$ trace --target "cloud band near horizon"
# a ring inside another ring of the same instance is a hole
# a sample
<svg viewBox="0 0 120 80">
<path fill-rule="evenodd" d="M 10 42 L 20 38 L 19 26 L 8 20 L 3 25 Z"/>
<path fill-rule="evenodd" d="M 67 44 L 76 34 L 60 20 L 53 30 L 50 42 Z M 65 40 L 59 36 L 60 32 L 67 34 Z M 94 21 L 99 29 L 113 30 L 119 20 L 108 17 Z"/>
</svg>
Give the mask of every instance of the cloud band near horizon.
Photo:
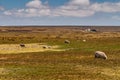
<svg viewBox="0 0 120 80">
<path fill-rule="evenodd" d="M 110 2 L 96 3 L 98 2 L 92 3 L 91 4 L 90 0 L 70 0 L 66 3 L 63 5 L 55 7 L 54 8 L 49 5 L 47 1 L 44 3 L 40 0 L 32 0 L 30 1 L 25 4 L 25 8 L 13 9 L 9 10 L 3 9 L 5 8 L 1 6 L 0 8 L 0 12 L 1 11 L 3 15 L 11 16 L 22 17 L 37 17 L 46 16 L 55 17 L 59 16 L 72 17 L 87 17 L 95 15 L 95 14 L 100 12 L 105 13 L 120 13 L 120 2 L 116 2 L 114 3 Z"/>
</svg>

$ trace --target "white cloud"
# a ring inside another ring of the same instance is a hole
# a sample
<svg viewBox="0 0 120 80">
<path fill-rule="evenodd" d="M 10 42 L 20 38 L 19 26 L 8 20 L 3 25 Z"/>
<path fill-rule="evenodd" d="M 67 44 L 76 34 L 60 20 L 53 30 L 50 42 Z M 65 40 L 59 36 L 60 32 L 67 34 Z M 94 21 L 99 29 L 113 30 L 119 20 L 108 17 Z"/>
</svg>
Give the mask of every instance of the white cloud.
<svg viewBox="0 0 120 80">
<path fill-rule="evenodd" d="M 4 10 L 5 9 L 1 6 L 0 5 L 0 10 Z"/>
<path fill-rule="evenodd" d="M 51 11 L 48 5 L 46 5 L 42 4 L 41 0 L 35 0 L 28 2 L 26 5 L 27 8 L 20 13 L 25 15 L 22 16 L 27 17 L 33 17 L 46 16 L 50 15 L 50 11 Z M 19 12 L 18 11 L 18 13 L 19 13 Z"/>
<path fill-rule="evenodd" d="M 12 15 L 13 14 L 9 11 L 5 11 L 4 14 L 10 16 L 8 15 Z"/>
<path fill-rule="evenodd" d="M 90 1 L 88 0 L 71 0 L 69 3 L 69 4 L 74 5 L 89 5 L 90 3 Z"/>
<path fill-rule="evenodd" d="M 94 12 L 89 10 L 77 10 L 79 11 L 73 10 L 62 10 L 60 9 L 59 11 L 59 8 L 57 12 L 57 9 L 54 13 L 54 16 L 66 16 L 79 17 L 85 17 L 90 16 L 94 14 Z"/>
<path fill-rule="evenodd" d="M 54 11 L 56 16 L 67 16 L 80 17 L 84 17 L 91 16 L 98 12 L 110 13 L 114 13 L 119 12 L 120 14 L 120 2 L 116 3 L 105 2 L 103 3 L 91 3 L 90 5 L 90 0 L 69 0 L 71 1 L 67 3 L 69 4 L 66 4 L 60 7 L 55 10 Z"/>
<path fill-rule="evenodd" d="M 44 4 L 43 4 L 41 0 L 33 0 L 31 1 L 26 4 L 26 8 L 22 9 L 10 10 L 4 12 L 5 15 L 10 15 L 24 17 L 33 17 L 48 16 L 63 16 L 78 17 L 86 17 L 91 16 L 98 12 L 111 13 L 116 13 L 116 12 L 120 13 L 120 2 L 116 3 L 105 2 L 103 3 L 90 3 L 90 0 L 69 0 L 69 2 L 65 4 L 55 8 L 50 8 L 52 7 L 48 6 L 48 3 Z"/>
<path fill-rule="evenodd" d="M 25 9 L 19 9 L 17 12 L 19 13 L 24 12 Z"/>
<path fill-rule="evenodd" d="M 120 12 L 120 2 L 116 3 L 110 3 L 106 2 L 104 3 L 100 3 L 102 4 L 97 3 L 93 4 L 90 6 L 93 11 L 100 12 L 106 12 L 110 13 L 115 12 Z"/>
<path fill-rule="evenodd" d="M 28 2 L 26 5 L 26 7 L 33 8 L 38 8 L 43 7 L 42 2 L 39 0 L 35 0 Z"/>
<path fill-rule="evenodd" d="M 50 15 L 50 10 L 48 5 L 43 5 L 41 1 L 39 0 L 33 0 L 31 1 L 26 4 L 26 8 L 24 9 L 13 10 L 5 11 L 4 14 L 7 15 L 13 15 L 21 17 L 33 17 L 46 16 Z"/>
<path fill-rule="evenodd" d="M 69 0 L 71 1 L 67 3 L 69 4 L 66 4 L 62 6 L 61 6 L 58 8 L 57 8 L 53 11 L 55 16 L 68 16 L 79 17 L 83 17 L 90 16 L 94 14 L 94 11 L 93 11 L 88 8 L 90 4 L 89 0 Z"/>
</svg>

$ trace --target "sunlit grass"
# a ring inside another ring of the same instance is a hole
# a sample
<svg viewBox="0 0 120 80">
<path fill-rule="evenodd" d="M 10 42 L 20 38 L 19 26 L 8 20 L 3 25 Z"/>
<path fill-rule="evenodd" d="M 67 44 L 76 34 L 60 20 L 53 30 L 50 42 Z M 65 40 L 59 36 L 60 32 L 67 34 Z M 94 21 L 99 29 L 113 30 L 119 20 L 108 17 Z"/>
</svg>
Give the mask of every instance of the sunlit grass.
<svg viewBox="0 0 120 80">
<path fill-rule="evenodd" d="M 1 37 L 2 36 L 3 36 L 0 40 L 1 45 L 3 45 L 7 44 L 8 47 L 9 48 L 16 49 L 18 50 L 17 47 L 19 48 L 21 47 L 17 44 L 24 43 L 29 47 L 26 48 L 27 51 L 31 50 L 29 51 L 31 52 L 24 52 L 24 54 L 10 54 L 14 52 L 12 52 L 9 54 L 0 54 L 0 79 L 3 80 L 119 80 L 120 78 L 120 40 L 119 36 L 117 37 L 116 38 L 116 34 L 111 37 L 105 36 L 110 34 L 109 33 L 105 33 L 103 37 L 103 33 L 93 33 L 85 33 L 78 34 L 78 38 L 80 35 L 80 39 L 77 39 L 73 37 L 77 34 L 71 34 L 71 36 L 68 34 L 63 35 L 64 38 L 56 38 L 53 34 L 52 38 L 45 34 L 37 33 L 29 33 L 25 34 L 23 33 L 19 33 L 15 32 L 17 33 L 10 33 L 11 34 L 6 33 L 2 33 Z M 44 49 L 37 43 L 46 43 L 47 45 L 54 46 L 56 45 L 59 46 L 58 49 L 66 49 L 66 51 L 57 51 L 59 52 L 50 51 L 42 52 L 33 50 L 36 49 L 39 50 Z M 94 52 L 98 50 L 103 51 L 104 51 L 108 57 L 108 59 L 107 60 L 99 59 L 95 59 L 94 56 Z M 66 44 L 65 45 L 64 40 L 70 40 L 70 44 Z M 13 37 L 16 35 L 14 34 L 19 34 L 19 36 Z M 25 49 L 21 48 L 21 51 L 24 51 Z M 85 38 L 86 42 L 82 42 Z M 12 44 L 12 46 L 8 46 L 10 44 Z M 0 50 L 1 53 L 2 52 L 4 50 Z M 4 36 L 8 36 L 6 37 L 3 39 Z M 32 43 L 36 43 L 37 44 L 32 44 Z M 34 48 L 35 49 L 32 48 L 30 47 L 35 47 Z M 85 37 L 82 35 L 86 35 Z M 8 48 L 6 46 L 4 46 L 4 47 Z M 89 37 L 92 36 L 92 38 Z M 99 36 L 99 38 L 96 37 Z M 0 47 L 3 48 L 3 46 Z M 33 46 L 38 46 L 36 47 Z"/>
<path fill-rule="evenodd" d="M 51 51 L 65 51 L 65 49 L 60 49 L 60 46 L 56 45 L 50 46 L 51 47 L 49 48 L 43 48 L 43 46 L 48 46 L 50 45 L 38 43 L 32 43 L 30 44 L 25 44 L 24 43 L 25 47 L 21 47 L 20 44 L 1 44 L 0 47 L 0 54 L 13 54 L 24 53 L 37 52 Z"/>
</svg>

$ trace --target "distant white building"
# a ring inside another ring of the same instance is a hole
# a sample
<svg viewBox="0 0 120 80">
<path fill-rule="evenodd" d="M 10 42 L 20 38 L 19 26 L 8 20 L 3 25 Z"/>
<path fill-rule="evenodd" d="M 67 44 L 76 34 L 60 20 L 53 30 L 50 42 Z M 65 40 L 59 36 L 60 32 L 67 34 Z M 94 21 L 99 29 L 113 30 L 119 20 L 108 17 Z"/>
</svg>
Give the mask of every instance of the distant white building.
<svg viewBox="0 0 120 80">
<path fill-rule="evenodd" d="M 89 28 L 85 30 L 87 32 L 91 32 L 91 29 Z"/>
<path fill-rule="evenodd" d="M 89 28 L 84 31 L 89 32 L 97 32 L 97 30 L 95 29 L 91 29 Z"/>
</svg>

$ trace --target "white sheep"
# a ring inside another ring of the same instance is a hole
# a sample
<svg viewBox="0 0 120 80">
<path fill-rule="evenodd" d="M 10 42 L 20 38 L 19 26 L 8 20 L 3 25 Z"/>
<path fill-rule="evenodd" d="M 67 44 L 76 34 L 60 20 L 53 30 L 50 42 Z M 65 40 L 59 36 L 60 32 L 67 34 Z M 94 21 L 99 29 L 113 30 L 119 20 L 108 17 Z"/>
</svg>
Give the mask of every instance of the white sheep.
<svg viewBox="0 0 120 80">
<path fill-rule="evenodd" d="M 21 47 L 25 47 L 25 44 L 20 44 Z"/>
<path fill-rule="evenodd" d="M 46 49 L 49 47 L 45 45 L 44 44 L 43 48 Z"/>
<path fill-rule="evenodd" d="M 64 43 L 69 44 L 71 42 L 69 40 L 65 40 Z"/>
<path fill-rule="evenodd" d="M 42 47 L 45 49 L 51 49 L 53 47 L 45 45 Z"/>
<path fill-rule="evenodd" d="M 107 59 L 107 57 L 105 53 L 100 51 L 96 51 L 95 54 L 95 58 L 98 58 Z"/>
<path fill-rule="evenodd" d="M 83 40 L 83 42 L 86 42 L 86 40 Z"/>
<path fill-rule="evenodd" d="M 47 47 L 50 49 L 53 47 L 49 46 Z"/>
</svg>

